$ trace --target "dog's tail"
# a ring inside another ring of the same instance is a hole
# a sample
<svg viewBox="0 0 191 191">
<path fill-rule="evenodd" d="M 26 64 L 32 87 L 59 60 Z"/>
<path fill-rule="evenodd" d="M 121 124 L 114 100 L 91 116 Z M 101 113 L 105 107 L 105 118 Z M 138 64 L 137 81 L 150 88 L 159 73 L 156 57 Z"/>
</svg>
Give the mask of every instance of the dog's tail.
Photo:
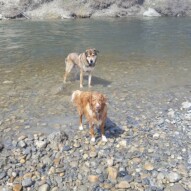
<svg viewBox="0 0 191 191">
<path fill-rule="evenodd" d="M 81 91 L 79 90 L 77 90 L 73 92 L 71 98 L 71 102 L 75 104 L 76 100 L 77 102 L 77 98 L 81 93 Z"/>
</svg>

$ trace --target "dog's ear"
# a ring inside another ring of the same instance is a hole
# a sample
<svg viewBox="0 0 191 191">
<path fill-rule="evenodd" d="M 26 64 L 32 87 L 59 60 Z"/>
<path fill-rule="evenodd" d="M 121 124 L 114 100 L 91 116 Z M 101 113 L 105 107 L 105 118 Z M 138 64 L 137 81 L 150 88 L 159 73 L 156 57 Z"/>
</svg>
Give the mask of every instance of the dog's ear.
<svg viewBox="0 0 191 191">
<path fill-rule="evenodd" d="M 107 101 L 107 99 L 105 95 L 102 95 L 102 100 L 105 104 Z"/>
<path fill-rule="evenodd" d="M 85 52 L 85 56 L 87 57 L 88 56 L 88 52 L 89 50 L 88 48 Z"/>
<path fill-rule="evenodd" d="M 94 48 L 94 50 L 93 48 L 95 55 L 96 53 L 96 55 L 100 52 Z"/>
</svg>

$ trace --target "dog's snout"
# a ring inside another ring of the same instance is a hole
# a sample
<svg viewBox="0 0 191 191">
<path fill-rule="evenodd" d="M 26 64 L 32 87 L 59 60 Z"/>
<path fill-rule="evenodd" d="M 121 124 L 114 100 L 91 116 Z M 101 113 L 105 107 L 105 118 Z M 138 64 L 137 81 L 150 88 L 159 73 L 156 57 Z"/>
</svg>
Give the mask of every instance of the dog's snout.
<svg viewBox="0 0 191 191">
<path fill-rule="evenodd" d="M 96 103 L 96 109 L 100 109 L 101 105 L 98 103 Z"/>
</svg>

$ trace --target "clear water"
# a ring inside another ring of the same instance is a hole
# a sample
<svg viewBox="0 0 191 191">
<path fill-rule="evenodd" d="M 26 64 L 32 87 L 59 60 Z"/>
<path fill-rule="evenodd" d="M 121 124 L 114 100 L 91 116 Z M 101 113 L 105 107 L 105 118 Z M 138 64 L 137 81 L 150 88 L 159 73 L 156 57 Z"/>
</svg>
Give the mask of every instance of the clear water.
<svg viewBox="0 0 191 191">
<path fill-rule="evenodd" d="M 100 51 L 96 68 L 93 78 L 93 90 L 97 90 L 105 93 L 109 97 L 117 92 L 122 93 L 125 98 L 125 92 L 130 92 L 133 98 L 131 102 L 139 100 L 141 96 L 147 99 L 148 91 L 153 94 L 157 91 L 164 91 L 169 92 L 171 89 L 184 87 L 190 91 L 191 81 L 191 18 L 148 18 L 144 19 L 133 18 L 123 19 L 110 19 L 96 20 L 90 19 L 54 21 L 0 21 L 0 89 L 1 103 L 0 120 L 7 120 L 14 116 L 25 121 L 24 126 L 33 123 L 51 123 L 56 121 L 63 124 L 65 119 L 71 120 L 71 115 L 67 114 L 75 111 L 70 109 L 70 96 L 72 91 L 79 88 L 79 81 L 73 81 L 65 87 L 61 95 L 54 94 L 55 89 L 62 84 L 62 78 L 64 71 L 64 60 L 68 53 L 73 52 L 83 52 L 86 48 L 93 47 Z M 63 121 L 55 120 L 54 116 L 58 119 L 63 119 Z M 85 80 L 85 88 L 87 85 L 87 80 Z"/>
</svg>

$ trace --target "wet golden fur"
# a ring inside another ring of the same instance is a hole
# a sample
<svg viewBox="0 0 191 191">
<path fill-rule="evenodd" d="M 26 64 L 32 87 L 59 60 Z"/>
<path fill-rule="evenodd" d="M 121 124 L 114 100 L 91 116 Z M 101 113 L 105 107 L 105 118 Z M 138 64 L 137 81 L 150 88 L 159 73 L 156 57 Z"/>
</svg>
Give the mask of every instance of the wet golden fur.
<svg viewBox="0 0 191 191">
<path fill-rule="evenodd" d="M 86 118 L 89 123 L 90 127 L 90 132 L 92 139 L 92 141 L 95 141 L 94 129 L 94 125 L 100 125 L 101 130 L 102 138 L 103 141 L 107 141 L 105 135 L 105 131 L 104 129 L 105 123 L 107 116 L 107 107 L 106 98 L 103 94 L 96 92 L 85 92 L 77 90 L 73 92 L 72 97 L 72 101 L 73 103 L 77 108 L 79 114 L 80 120 L 80 125 L 79 127 L 81 131 L 83 129 L 82 122 L 82 117 L 84 114 Z"/>
</svg>

